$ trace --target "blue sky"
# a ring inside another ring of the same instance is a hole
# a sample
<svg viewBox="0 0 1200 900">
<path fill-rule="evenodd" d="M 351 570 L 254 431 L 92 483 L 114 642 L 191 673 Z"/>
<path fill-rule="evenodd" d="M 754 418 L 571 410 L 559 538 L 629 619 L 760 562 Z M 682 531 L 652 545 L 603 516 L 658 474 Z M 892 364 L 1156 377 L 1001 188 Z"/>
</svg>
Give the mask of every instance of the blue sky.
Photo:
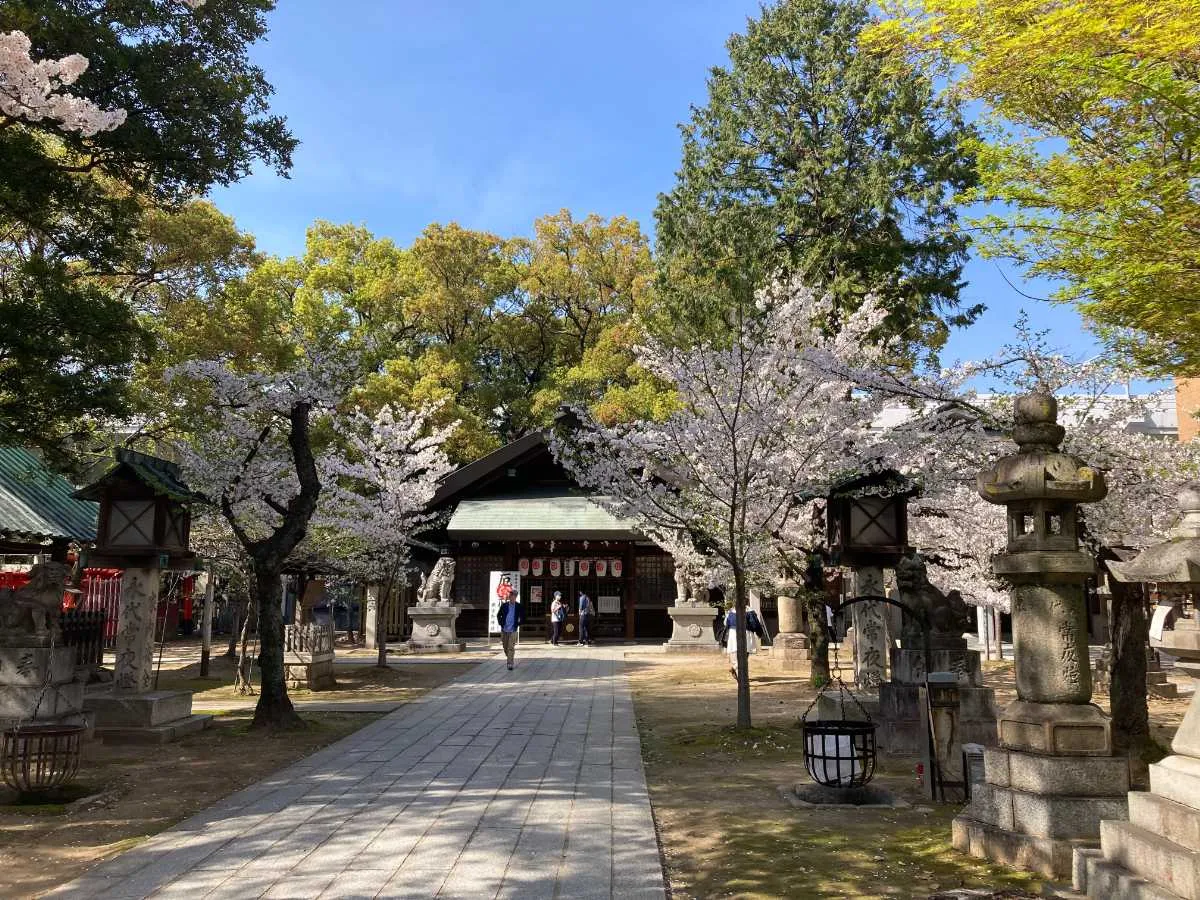
<svg viewBox="0 0 1200 900">
<path fill-rule="evenodd" d="M 277 91 L 272 103 L 301 141 L 289 180 L 261 171 L 212 197 L 271 253 L 290 254 L 302 250 L 305 228 L 316 218 L 363 224 L 376 234 L 406 245 L 430 222 L 450 222 L 507 235 L 528 234 L 535 218 L 567 207 L 575 214 L 628 215 L 651 233 L 657 194 L 671 187 L 681 151 L 677 124 L 688 117 L 689 105 L 704 103 L 707 69 L 727 61 L 723 43 L 759 6 L 744 0 L 567 0 L 443 0 L 438 4 L 407 0 L 282 0 L 270 19 L 270 37 L 253 52 Z M 965 303 L 985 302 L 990 310 L 974 327 L 953 337 L 943 360 L 979 358 L 1008 340 L 1018 310 L 1025 308 L 1058 348 L 1089 354 L 1093 345 L 1073 310 L 1024 299 L 1000 277 L 998 264 L 975 259 L 968 268 Z M 1045 296 L 1047 285 L 1025 284 L 1009 269 L 1009 277 L 1028 294 Z"/>
</svg>

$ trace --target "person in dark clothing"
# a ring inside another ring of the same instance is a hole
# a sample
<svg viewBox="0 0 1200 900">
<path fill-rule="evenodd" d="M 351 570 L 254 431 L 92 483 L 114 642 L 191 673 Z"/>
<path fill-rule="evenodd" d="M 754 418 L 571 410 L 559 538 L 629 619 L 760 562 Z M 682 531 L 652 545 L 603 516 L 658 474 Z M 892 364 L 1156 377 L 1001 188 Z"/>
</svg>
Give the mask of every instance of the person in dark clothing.
<svg viewBox="0 0 1200 900">
<path fill-rule="evenodd" d="M 518 630 L 523 621 L 523 610 L 519 602 L 515 591 L 510 591 L 507 595 L 505 602 L 501 603 L 497 612 L 497 621 L 501 631 L 502 644 L 507 660 L 507 670 L 513 670 L 515 663 L 515 649 Z"/>
<path fill-rule="evenodd" d="M 579 645 L 592 645 L 591 634 L 591 623 L 595 611 L 592 602 L 586 593 L 580 591 L 578 601 L 578 613 L 580 634 L 579 639 Z"/>
</svg>

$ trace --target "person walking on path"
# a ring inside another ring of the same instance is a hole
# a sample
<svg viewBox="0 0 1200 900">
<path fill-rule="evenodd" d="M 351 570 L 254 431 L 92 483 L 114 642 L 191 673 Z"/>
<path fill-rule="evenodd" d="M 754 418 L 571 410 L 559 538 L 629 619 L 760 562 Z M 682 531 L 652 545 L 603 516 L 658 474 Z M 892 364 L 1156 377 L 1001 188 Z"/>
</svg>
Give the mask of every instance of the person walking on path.
<svg viewBox="0 0 1200 900">
<path fill-rule="evenodd" d="M 737 646 L 736 607 L 730 606 L 725 619 L 726 647 L 729 658 L 731 675 L 737 681 Z M 746 608 L 746 621 L 747 654 L 753 654 L 757 652 L 758 639 L 765 637 L 765 629 L 761 619 L 753 608 Z"/>
<path fill-rule="evenodd" d="M 497 614 L 497 621 L 501 631 L 502 644 L 507 660 L 507 667 L 510 671 L 514 668 L 515 660 L 515 649 L 518 630 L 523 621 L 523 610 L 517 599 L 516 591 L 509 591 L 499 607 Z"/>
<path fill-rule="evenodd" d="M 585 592 L 580 591 L 578 601 L 578 614 L 580 634 L 579 639 L 579 645 L 592 645 L 591 634 L 591 620 L 594 613 L 594 609 L 591 600 Z"/>
<path fill-rule="evenodd" d="M 567 605 L 563 602 L 561 592 L 555 591 L 553 597 L 553 601 L 551 605 L 551 630 L 552 635 L 551 640 L 552 645 L 558 646 L 561 636 L 562 629 L 567 616 Z"/>
</svg>

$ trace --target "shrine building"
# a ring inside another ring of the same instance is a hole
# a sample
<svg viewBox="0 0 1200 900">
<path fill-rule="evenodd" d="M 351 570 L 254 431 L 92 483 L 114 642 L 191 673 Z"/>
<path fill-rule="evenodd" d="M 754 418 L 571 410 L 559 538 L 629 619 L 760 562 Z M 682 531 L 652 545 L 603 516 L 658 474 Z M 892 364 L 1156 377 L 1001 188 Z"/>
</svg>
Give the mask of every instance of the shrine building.
<svg viewBox="0 0 1200 900">
<path fill-rule="evenodd" d="M 535 639 L 548 633 L 550 604 L 555 590 L 570 604 L 567 635 L 576 635 L 576 599 L 582 590 L 595 602 L 598 614 L 592 629 L 597 638 L 633 640 L 670 637 L 671 622 L 667 612 L 675 597 L 674 568 L 671 556 L 638 532 L 632 522 L 614 516 L 588 495 L 554 459 L 544 433 L 535 431 L 445 476 L 430 508 L 441 516 L 441 526 L 421 535 L 421 543 L 456 561 L 452 598 L 463 609 L 456 623 L 459 636 L 485 636 L 489 603 L 489 574 L 494 571 L 519 571 L 521 599 L 526 617 L 521 633 Z M 426 564 L 437 557 L 422 552 Z"/>
</svg>

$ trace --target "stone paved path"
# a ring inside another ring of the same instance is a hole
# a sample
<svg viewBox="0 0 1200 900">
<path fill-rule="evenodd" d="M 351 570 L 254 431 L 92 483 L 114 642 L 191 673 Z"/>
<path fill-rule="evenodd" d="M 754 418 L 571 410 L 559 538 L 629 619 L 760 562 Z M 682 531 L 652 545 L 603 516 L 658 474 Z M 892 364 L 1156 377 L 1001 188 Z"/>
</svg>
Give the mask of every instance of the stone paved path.
<svg viewBox="0 0 1200 900">
<path fill-rule="evenodd" d="M 524 650 L 513 673 L 499 660 L 488 661 L 462 677 L 94 869 L 50 896 L 78 898 L 384 898 L 419 897 L 460 898 L 665 898 L 664 884 L 631 700 L 618 651 L 567 647 L 554 651 Z"/>
</svg>

